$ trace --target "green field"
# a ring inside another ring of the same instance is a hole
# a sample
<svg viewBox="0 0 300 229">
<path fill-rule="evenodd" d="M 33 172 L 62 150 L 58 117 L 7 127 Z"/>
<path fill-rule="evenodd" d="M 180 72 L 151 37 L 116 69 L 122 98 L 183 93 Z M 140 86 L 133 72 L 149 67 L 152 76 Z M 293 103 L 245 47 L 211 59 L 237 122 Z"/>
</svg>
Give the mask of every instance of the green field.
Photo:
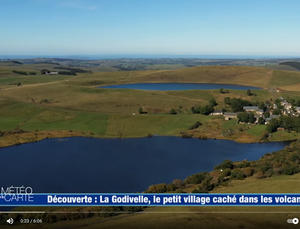
<svg viewBox="0 0 300 229">
<path fill-rule="evenodd" d="M 107 115 L 96 113 L 90 112 L 74 111 L 66 110 L 59 108 L 55 109 L 51 107 L 50 108 L 36 105 L 34 104 L 28 104 L 20 102 L 9 102 L 5 101 L 5 102 L 0 103 L 0 122 L 1 130 L 12 130 L 17 128 L 22 129 L 27 131 L 46 130 L 70 130 L 88 132 L 92 132 L 99 135 L 104 135 L 106 131 L 107 121 Z"/>
<path fill-rule="evenodd" d="M 65 76 L 57 75 L 49 76 L 39 75 L 42 68 L 53 69 L 53 65 L 41 64 L 9 65 L 5 66 L 1 63 L 0 70 L 0 122 L 2 132 L 18 128 L 28 131 L 52 131 L 61 130 L 82 132 L 83 136 L 90 135 L 102 137 L 141 137 L 149 135 L 178 135 L 182 132 L 186 132 L 197 120 L 204 125 L 189 133 L 197 137 L 222 138 L 246 142 L 259 141 L 264 132 L 264 126 L 245 127 L 233 121 L 226 122 L 221 119 L 198 115 L 193 115 L 190 110 L 192 106 L 205 105 L 211 98 L 215 98 L 218 104 L 215 109 L 225 109 L 224 97 L 233 97 L 245 99 L 255 102 L 275 99 L 282 95 L 294 98 L 300 97 L 300 92 L 294 91 L 283 91 L 279 93 L 274 93 L 268 89 L 279 87 L 291 87 L 300 81 L 299 72 L 279 71 L 261 67 L 209 66 L 185 68 L 174 70 L 115 71 L 111 72 L 103 72 L 81 73 L 76 76 Z M 263 87 L 266 90 L 253 90 L 255 96 L 248 96 L 245 91 L 235 90 L 228 90 L 228 93 L 223 94 L 218 90 L 164 91 L 149 91 L 122 89 L 101 89 L 96 86 L 120 83 L 133 83 L 136 82 L 183 82 L 239 84 Z M 299 137 L 289 134 L 274 136 L 270 140 L 293 139 Z M 32 72 L 36 71 L 37 75 L 19 75 L 12 72 L 14 70 Z M 137 112 L 142 107 L 148 114 L 141 115 Z M 177 111 L 177 115 L 168 114 L 172 108 Z M 232 136 L 227 136 L 228 128 L 233 130 Z M 15 83 L 21 83 L 21 86 L 16 86 Z"/>
<path fill-rule="evenodd" d="M 242 180 L 234 180 L 228 185 L 217 188 L 212 192 L 217 193 L 289 193 L 300 192 L 300 174 L 294 174 L 296 175 L 289 176 L 285 175 L 272 177 L 263 179 L 249 178 Z"/>
</svg>

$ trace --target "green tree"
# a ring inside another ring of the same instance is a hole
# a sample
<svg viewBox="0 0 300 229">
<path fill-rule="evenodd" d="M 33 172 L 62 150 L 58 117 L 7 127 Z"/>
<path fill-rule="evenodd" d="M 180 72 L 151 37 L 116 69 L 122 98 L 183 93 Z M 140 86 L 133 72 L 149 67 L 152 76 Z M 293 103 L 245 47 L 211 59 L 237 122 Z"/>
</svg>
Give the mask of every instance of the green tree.
<svg viewBox="0 0 300 229">
<path fill-rule="evenodd" d="M 228 105 L 232 104 L 231 103 L 231 101 L 230 97 L 225 97 L 224 99 L 224 103 Z"/>
<path fill-rule="evenodd" d="M 190 130 L 196 129 L 202 125 L 202 123 L 198 121 L 192 125 L 189 129 Z"/>
<path fill-rule="evenodd" d="M 168 188 L 167 189 L 167 184 L 163 183 L 160 184 L 152 185 L 146 190 L 146 193 L 163 193 L 167 192 Z"/>
<path fill-rule="evenodd" d="M 248 115 L 249 119 L 249 123 L 253 123 L 257 120 L 256 119 L 253 113 L 249 113 Z"/>
<path fill-rule="evenodd" d="M 177 111 L 176 110 L 172 108 L 169 113 L 173 115 L 176 115 L 177 113 Z"/>
<path fill-rule="evenodd" d="M 213 112 L 214 110 L 215 109 L 211 106 L 209 105 L 205 105 L 207 106 L 204 106 L 200 108 L 200 113 L 206 115 L 207 115 Z"/>
<path fill-rule="evenodd" d="M 240 179 L 240 180 L 245 178 L 245 175 L 243 173 L 240 169 L 234 169 L 231 173 L 231 177 L 234 179 Z"/>
<path fill-rule="evenodd" d="M 219 165 L 215 167 L 216 170 L 223 169 L 223 170 L 228 168 L 229 169 L 233 169 L 234 166 L 232 161 L 228 160 L 223 161 L 220 165 Z"/>
<path fill-rule="evenodd" d="M 234 99 L 230 99 L 230 105 L 233 112 L 241 112 L 243 111 L 243 107 L 245 106 L 249 106 L 252 105 L 251 102 L 247 101 L 248 100 L 244 100 L 237 98 L 232 98 Z"/>
<path fill-rule="evenodd" d="M 200 184 L 208 175 L 209 174 L 205 172 L 201 172 L 201 173 L 194 174 L 190 176 L 187 177 L 184 182 L 186 184 Z"/>
<path fill-rule="evenodd" d="M 215 99 L 216 98 L 211 98 L 209 101 L 209 105 L 213 107 L 217 105 L 217 103 Z"/>
<path fill-rule="evenodd" d="M 258 125 L 259 124 L 261 125 L 265 123 L 265 120 L 261 117 L 259 117 L 258 121 Z"/>
<path fill-rule="evenodd" d="M 269 112 L 265 112 L 264 115 L 265 118 L 269 118 L 270 117 L 270 113 Z"/>
<path fill-rule="evenodd" d="M 272 119 L 268 125 L 267 124 L 266 130 L 270 133 L 274 132 L 276 131 L 279 126 L 280 128 L 280 123 L 278 119 Z"/>
<path fill-rule="evenodd" d="M 247 95 L 250 96 L 254 95 L 253 94 L 249 88 L 247 91 Z"/>
<path fill-rule="evenodd" d="M 194 107 L 194 105 L 191 109 L 192 113 L 195 114 L 199 114 L 200 112 L 200 107 L 198 106 L 199 107 Z"/>
<path fill-rule="evenodd" d="M 242 122 L 248 123 L 249 121 L 249 116 L 247 112 L 241 112 L 243 113 L 239 113 L 238 115 L 238 119 L 241 123 Z"/>
<path fill-rule="evenodd" d="M 278 108 L 273 111 L 273 115 L 280 115 L 281 114 L 281 110 Z"/>
<path fill-rule="evenodd" d="M 258 107 L 264 111 L 264 113 L 267 109 L 267 105 L 263 102 L 260 102 L 258 105 Z"/>
<path fill-rule="evenodd" d="M 194 193 L 207 193 L 213 189 L 215 185 L 212 183 L 212 179 L 213 179 L 211 176 L 207 176 L 202 182 L 200 186 L 199 186 L 191 192 Z"/>
<path fill-rule="evenodd" d="M 147 112 L 142 109 L 144 108 L 140 107 L 138 111 L 140 115 L 141 114 L 146 114 Z"/>
</svg>

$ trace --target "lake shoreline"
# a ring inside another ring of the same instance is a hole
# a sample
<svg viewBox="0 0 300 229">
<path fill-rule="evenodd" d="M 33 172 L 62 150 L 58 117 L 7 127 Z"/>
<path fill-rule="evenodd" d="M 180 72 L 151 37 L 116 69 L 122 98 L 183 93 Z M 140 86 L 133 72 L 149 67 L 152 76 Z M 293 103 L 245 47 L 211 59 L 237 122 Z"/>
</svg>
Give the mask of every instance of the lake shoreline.
<svg viewBox="0 0 300 229">
<path fill-rule="evenodd" d="M 83 137 L 101 139 L 119 139 L 142 138 L 151 138 L 157 136 L 153 135 L 129 136 L 125 136 L 119 137 L 103 135 L 96 135 L 92 133 L 88 133 L 75 131 L 69 131 L 63 130 L 61 131 L 24 131 L 20 133 L 14 133 L 5 135 L 0 137 L 0 149 L 3 148 L 10 147 L 23 144 L 38 142 L 47 139 L 63 138 L 76 137 Z M 225 140 L 232 141 L 238 143 L 242 143 L 246 144 L 255 143 L 290 142 L 296 141 L 297 139 L 286 141 L 268 141 L 270 140 L 265 141 L 252 139 L 247 139 L 243 138 L 239 139 L 235 139 L 226 137 L 211 137 L 213 138 L 202 136 L 193 136 L 173 135 L 156 135 L 161 137 L 174 137 L 187 138 L 203 140 Z"/>
</svg>

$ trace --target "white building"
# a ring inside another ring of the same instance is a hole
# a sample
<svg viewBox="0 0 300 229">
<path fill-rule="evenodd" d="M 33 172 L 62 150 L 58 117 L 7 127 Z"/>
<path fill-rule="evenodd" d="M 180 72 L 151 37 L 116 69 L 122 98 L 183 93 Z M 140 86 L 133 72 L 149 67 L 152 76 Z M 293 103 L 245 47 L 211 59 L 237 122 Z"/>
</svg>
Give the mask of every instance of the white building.
<svg viewBox="0 0 300 229">
<path fill-rule="evenodd" d="M 225 112 L 224 115 L 225 120 L 237 119 L 237 113 L 231 113 Z"/>
<path fill-rule="evenodd" d="M 211 113 L 210 114 L 210 115 L 215 116 L 219 116 L 223 115 L 223 112 L 221 111 L 215 111 Z"/>
<path fill-rule="evenodd" d="M 243 109 L 244 110 L 247 112 L 256 112 L 259 108 L 256 106 L 244 106 Z"/>
<path fill-rule="evenodd" d="M 57 75 L 58 73 L 59 72 L 52 71 L 46 74 L 53 75 Z"/>
<path fill-rule="evenodd" d="M 266 122 L 264 123 L 267 124 L 273 119 L 277 119 L 281 116 L 279 115 L 270 115 L 270 117 L 265 119 Z"/>
<path fill-rule="evenodd" d="M 286 101 L 282 101 L 281 104 L 285 109 L 290 110 L 292 108 L 292 104 L 291 104 Z"/>
<path fill-rule="evenodd" d="M 259 115 L 263 115 L 264 111 L 257 106 L 244 106 L 243 109 L 244 111 L 249 112 L 254 112 Z"/>
</svg>

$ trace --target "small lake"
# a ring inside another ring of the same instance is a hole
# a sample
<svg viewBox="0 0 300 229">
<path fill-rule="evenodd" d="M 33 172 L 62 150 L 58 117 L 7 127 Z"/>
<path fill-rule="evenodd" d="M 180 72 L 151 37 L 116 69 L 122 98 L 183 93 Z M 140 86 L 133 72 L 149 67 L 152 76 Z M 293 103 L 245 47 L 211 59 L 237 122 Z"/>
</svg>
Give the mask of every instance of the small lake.
<svg viewBox="0 0 300 229">
<path fill-rule="evenodd" d="M 242 90 L 246 90 L 250 89 L 252 90 L 257 89 L 261 89 L 256 87 L 238 85 L 224 84 L 220 84 L 198 83 L 137 83 L 135 84 L 128 84 L 112 85 L 100 87 L 98 88 L 106 88 L 125 89 L 129 89 L 150 90 L 158 90 L 162 91 L 181 90 L 208 90 L 219 89 L 224 88 L 222 89 Z"/>
<path fill-rule="evenodd" d="M 243 144 L 225 140 L 210 140 L 188 139 L 177 137 L 163 137 L 120 139 L 101 139 L 76 137 L 60 139 L 49 139 L 38 142 L 4 148 L 0 148 L 0 166 L 2 173 L 0 180 L 0 187 L 17 186 L 32 186 L 35 192 L 90 192 L 137 192 L 144 191 L 150 184 L 168 183 L 177 178 L 182 179 L 197 172 L 209 171 L 226 159 L 235 161 L 247 159 L 256 160 L 266 153 L 277 151 L 283 148 L 287 143 L 271 143 Z"/>
</svg>

